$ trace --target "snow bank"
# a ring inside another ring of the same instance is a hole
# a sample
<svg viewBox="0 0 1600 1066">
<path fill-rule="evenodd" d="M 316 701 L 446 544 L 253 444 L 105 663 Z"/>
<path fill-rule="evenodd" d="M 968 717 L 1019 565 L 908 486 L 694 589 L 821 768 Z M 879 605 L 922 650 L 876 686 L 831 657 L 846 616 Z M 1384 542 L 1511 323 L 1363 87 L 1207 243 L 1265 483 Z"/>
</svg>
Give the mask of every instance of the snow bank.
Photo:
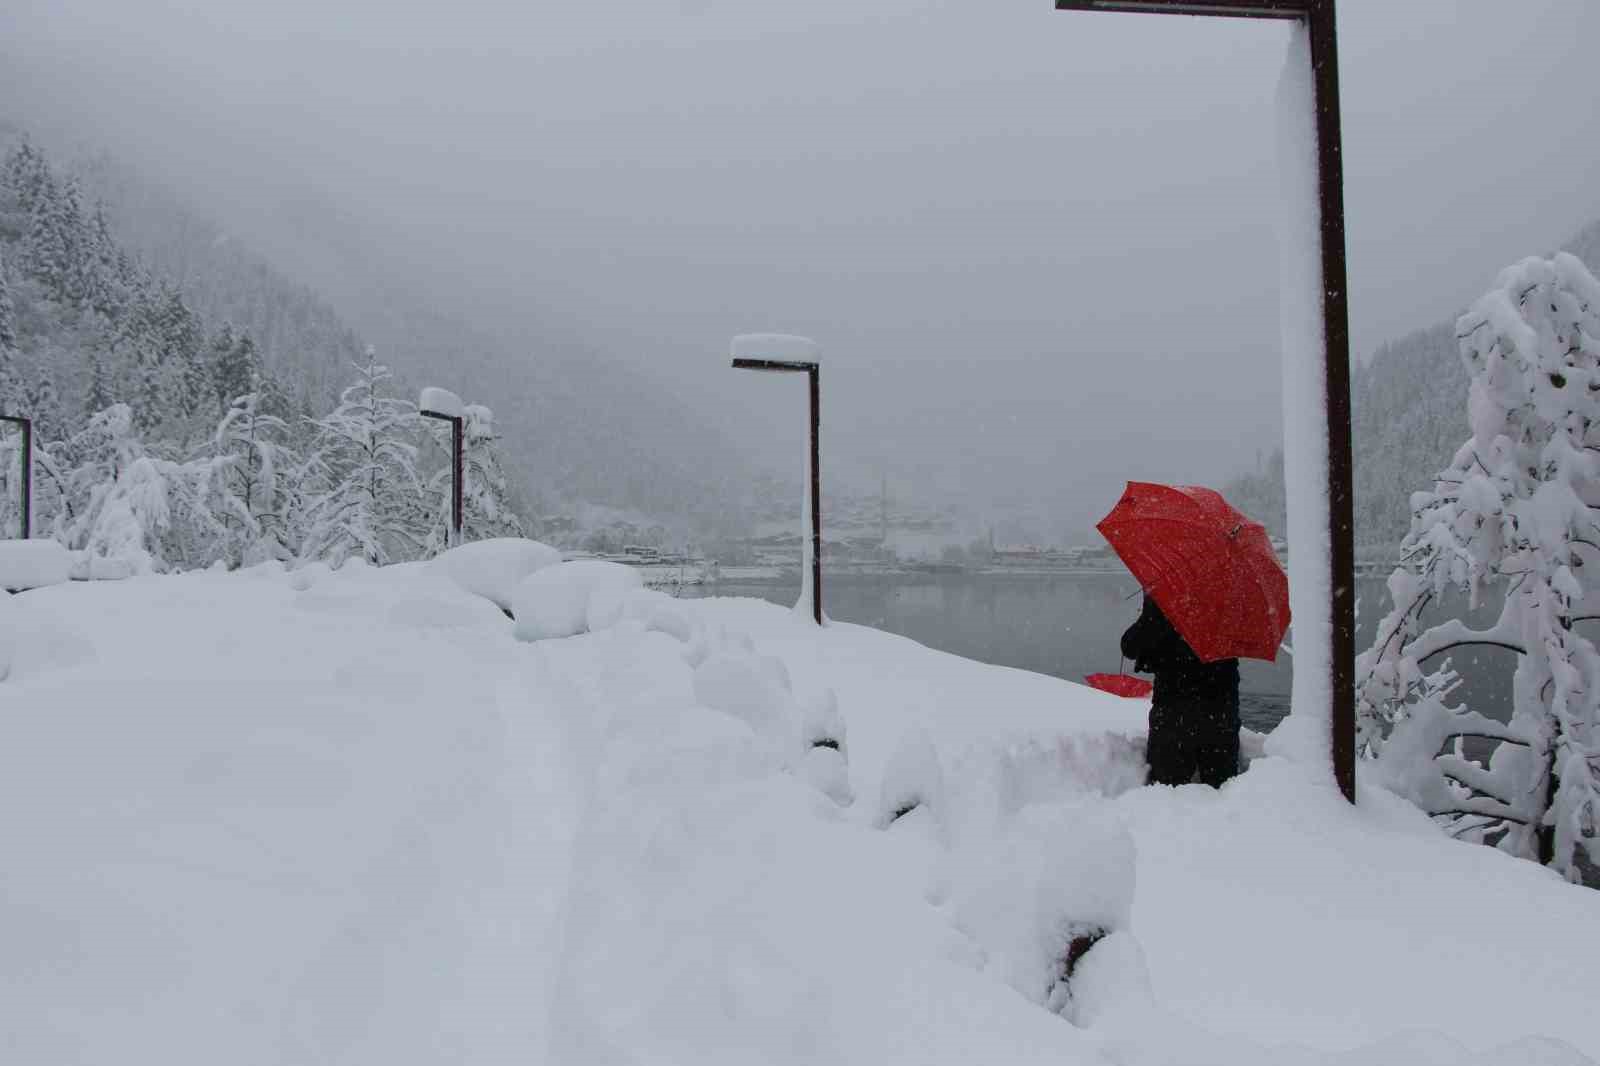
<svg viewBox="0 0 1600 1066">
<path fill-rule="evenodd" d="M 542 568 L 519 583 L 513 591 L 511 609 L 516 620 L 514 632 L 518 639 L 528 641 L 567 637 L 612 626 L 620 620 L 629 594 L 644 587 L 638 570 L 621 564 L 594 560 L 575 560 Z"/>
<path fill-rule="evenodd" d="M 89 552 L 76 552 L 72 554 L 71 580 L 124 580 L 133 576 L 140 572 L 140 561 L 121 557 L 110 557 Z"/>
<path fill-rule="evenodd" d="M 886 826 L 920 808 L 936 819 L 944 810 L 944 773 L 932 741 L 923 729 L 913 729 L 903 738 L 888 762 L 880 783 L 877 824 Z"/>
<path fill-rule="evenodd" d="M 541 1062 L 547 1028 L 542 1015 L 573 817 L 567 755 L 529 658 L 492 605 L 418 572 L 368 569 L 328 580 L 345 598 L 342 608 L 310 610 L 286 582 L 233 574 L 195 574 L 118 583 L 74 583 L 15 597 L 15 605 L 81 631 L 97 652 L 91 660 L 0 681 L 0 848 L 9 858 L 0 916 L 0 1040 L 7 1062 L 306 1062 L 380 1065 L 412 1061 Z M 391 620 L 390 607 L 411 600 L 475 611 L 477 622 L 465 630 L 424 629 Z"/>
<path fill-rule="evenodd" d="M 11 681 L 13 686 L 18 682 L 47 671 L 83 664 L 93 658 L 93 648 L 78 629 L 55 613 L 31 602 L 37 596 L 19 596 L 0 592 L 0 682 Z"/>
<path fill-rule="evenodd" d="M 1134 841 L 1113 814 L 1089 807 L 1055 805 L 1025 808 L 992 840 L 975 842 L 971 849 L 953 859 L 951 910 L 955 926 L 972 937 L 985 951 L 986 969 L 1038 1004 L 1059 1012 L 1068 1005 L 1065 966 L 1069 944 L 1078 936 L 1099 936 L 1127 927 L 1135 885 Z"/>
<path fill-rule="evenodd" d="M 71 575 L 72 553 L 56 541 L 46 539 L 0 540 L 0 589 L 23 590 L 67 582 Z"/>
<path fill-rule="evenodd" d="M 451 580 L 467 591 L 486 598 L 506 610 L 511 609 L 513 593 L 520 582 L 534 572 L 561 563 L 561 554 L 559 550 L 534 540 L 522 538 L 495 538 L 465 544 L 442 553 L 428 563 L 430 570 Z"/>
<path fill-rule="evenodd" d="M 732 358 L 763 359 L 782 361 L 815 362 L 820 358 L 820 347 L 815 341 L 802 336 L 773 333 L 753 333 L 734 336 L 731 345 Z"/>
<path fill-rule="evenodd" d="M 693 679 L 694 695 L 701 705 L 736 718 L 773 747 L 782 759 L 798 757 L 798 709 L 790 693 L 789 680 L 781 660 L 760 657 L 735 651 L 714 654 L 695 669 Z"/>
<path fill-rule="evenodd" d="M 1268 755 L 1224 788 L 1121 788 L 1122 759 L 1136 759 L 1140 708 L 1074 684 L 954 658 L 860 626 L 801 624 L 785 608 L 744 600 L 676 601 L 629 590 L 612 627 L 528 648 L 491 603 L 419 564 L 317 571 L 307 584 L 237 572 L 60 585 L 0 602 L 30 616 L 0 633 L 73 632 L 93 654 L 0 682 L 0 852 L 9 858 L 0 921 L 0 1040 L 17 1062 L 304 1061 L 378 1066 L 407 1061 L 744 1063 L 1311 1066 L 1579 1066 L 1600 1052 L 1590 1006 L 1600 942 L 1600 896 L 1495 851 L 1446 840 L 1411 807 L 1365 780 L 1354 808 L 1313 770 Z M 808 761 L 837 755 L 856 795 L 935 794 L 934 801 L 881 830 L 878 802 L 843 805 L 816 783 Z M 1063 945 L 1082 926 L 1110 929 L 1059 987 Z M 769 725 L 804 748 L 798 763 L 766 738 Z M 643 620 L 669 608 L 687 639 Z"/>
<path fill-rule="evenodd" d="M 418 405 L 420 410 L 457 418 L 464 417 L 464 404 L 458 395 L 446 389 L 435 387 L 426 387 L 421 390 Z"/>
</svg>

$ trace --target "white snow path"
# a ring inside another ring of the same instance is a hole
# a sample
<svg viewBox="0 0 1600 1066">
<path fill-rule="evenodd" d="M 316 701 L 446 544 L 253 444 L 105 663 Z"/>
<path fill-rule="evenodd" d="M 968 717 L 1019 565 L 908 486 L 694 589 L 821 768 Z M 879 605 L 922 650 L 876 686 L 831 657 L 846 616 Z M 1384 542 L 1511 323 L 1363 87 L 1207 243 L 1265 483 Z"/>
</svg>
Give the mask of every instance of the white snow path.
<svg viewBox="0 0 1600 1066">
<path fill-rule="evenodd" d="M 153 578 L 117 585 L 74 585 L 28 595 L 30 610 L 69 619 L 95 656 L 90 666 L 7 684 L 0 707 L 0 843 L 5 853 L 0 1002 L 23 1006 L 0 1023 L 8 1060 L 23 1062 L 496 1062 L 542 1050 L 576 808 L 563 727 L 538 671 L 498 610 L 438 582 L 382 580 L 356 572 L 296 593 L 282 576 Z"/>
</svg>

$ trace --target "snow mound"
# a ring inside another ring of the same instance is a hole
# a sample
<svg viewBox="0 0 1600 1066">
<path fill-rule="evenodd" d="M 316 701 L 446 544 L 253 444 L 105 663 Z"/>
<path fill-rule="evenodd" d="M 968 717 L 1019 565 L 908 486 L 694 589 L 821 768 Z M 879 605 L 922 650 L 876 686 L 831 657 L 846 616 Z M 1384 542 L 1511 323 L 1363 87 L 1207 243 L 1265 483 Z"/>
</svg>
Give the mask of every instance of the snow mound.
<svg viewBox="0 0 1600 1066">
<path fill-rule="evenodd" d="M 533 573 L 562 562 L 559 550 L 532 539 L 507 537 L 477 541 L 444 551 L 428 563 L 430 571 L 453 581 L 468 592 L 488 599 L 506 610 L 511 610 L 513 594 L 520 582 Z"/>
<path fill-rule="evenodd" d="M 94 647 L 77 629 L 50 611 L 35 606 L 25 597 L 0 593 L 0 682 L 16 682 L 53 669 L 76 666 L 94 658 Z"/>
<path fill-rule="evenodd" d="M 310 589 L 321 581 L 331 576 L 333 572 L 326 562 L 316 561 L 299 566 L 288 574 L 288 583 L 293 590 L 302 592 Z"/>
<path fill-rule="evenodd" d="M 124 580 L 136 575 L 139 571 L 138 561 L 121 557 L 110 557 L 87 552 L 73 553 L 71 569 L 71 579 L 82 581 L 101 581 Z"/>
<path fill-rule="evenodd" d="M 713 655 L 695 669 L 693 679 L 694 695 L 701 705 L 743 721 L 756 733 L 786 751 L 792 750 L 796 727 L 795 706 L 781 659 L 723 651 Z"/>
<path fill-rule="evenodd" d="M 1133 840 L 1117 818 L 1084 806 L 1053 805 L 1024 808 L 993 840 L 981 841 L 954 857 L 950 895 L 954 925 L 984 948 L 988 970 L 1028 998 L 1056 1011 L 1067 1004 L 1065 964 L 1070 941 L 1082 935 L 1097 936 L 1126 927 L 1134 894 L 1135 864 Z"/>
<path fill-rule="evenodd" d="M 57 541 L 45 539 L 0 541 L 0 589 L 22 590 L 63 583 L 71 577 L 72 554 Z"/>
<path fill-rule="evenodd" d="M 457 418 L 464 417 L 464 405 L 459 396 L 448 390 L 436 387 L 426 387 L 421 390 L 418 405 L 420 410 Z"/>
<path fill-rule="evenodd" d="M 903 737 L 886 764 L 881 781 L 877 824 L 885 827 L 921 807 L 936 817 L 945 808 L 945 788 L 944 773 L 931 737 L 922 729 L 914 728 Z"/>
<path fill-rule="evenodd" d="M 819 359 L 821 349 L 815 341 L 802 336 L 774 333 L 751 333 L 734 337 L 731 346 L 732 358 L 763 359 L 786 361 L 813 362 Z"/>
<path fill-rule="evenodd" d="M 521 581 L 513 591 L 511 609 L 516 621 L 514 634 L 519 640 L 530 641 L 568 637 L 613 626 L 621 619 L 629 594 L 643 588 L 642 577 L 636 569 L 620 564 L 595 560 L 576 560 L 542 568 Z"/>
</svg>

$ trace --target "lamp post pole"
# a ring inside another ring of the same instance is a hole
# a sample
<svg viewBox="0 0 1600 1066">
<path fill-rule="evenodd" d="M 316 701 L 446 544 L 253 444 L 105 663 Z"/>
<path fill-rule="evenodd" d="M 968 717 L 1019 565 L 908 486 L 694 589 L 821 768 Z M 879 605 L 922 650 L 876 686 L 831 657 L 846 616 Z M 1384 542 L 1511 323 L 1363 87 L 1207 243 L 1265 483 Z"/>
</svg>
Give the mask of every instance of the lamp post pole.
<svg viewBox="0 0 1600 1066">
<path fill-rule="evenodd" d="M 1349 344 L 1340 115 L 1335 0 L 1056 0 L 1057 10 L 1120 12 L 1288 20 L 1301 24 L 1308 33 L 1316 136 L 1317 199 L 1319 208 L 1320 268 L 1323 337 L 1327 483 L 1326 487 L 1329 583 L 1328 693 L 1331 728 L 1330 753 L 1335 780 L 1347 800 L 1355 801 L 1353 498 L 1349 377 Z M 1305 544 L 1299 550 L 1316 551 L 1316 545 Z"/>
<path fill-rule="evenodd" d="M 32 459 L 33 437 L 32 421 L 26 417 L 0 414 L 0 421 L 10 422 L 20 426 L 22 437 L 22 455 L 21 460 L 22 472 L 20 494 L 20 535 L 23 540 L 31 539 Z"/>
<path fill-rule="evenodd" d="M 769 372 L 783 372 L 804 373 L 808 374 L 810 431 L 809 436 L 809 476 L 812 614 L 816 625 L 823 625 L 822 592 L 822 534 L 820 478 L 820 364 L 815 361 L 792 361 L 745 358 L 734 358 L 732 364 L 733 368 Z"/>
<path fill-rule="evenodd" d="M 462 542 L 464 515 L 463 486 L 463 453 L 464 443 L 463 416 L 451 415 L 424 409 L 418 412 L 423 416 L 450 423 L 452 428 L 452 506 L 450 547 L 458 547 Z"/>
</svg>

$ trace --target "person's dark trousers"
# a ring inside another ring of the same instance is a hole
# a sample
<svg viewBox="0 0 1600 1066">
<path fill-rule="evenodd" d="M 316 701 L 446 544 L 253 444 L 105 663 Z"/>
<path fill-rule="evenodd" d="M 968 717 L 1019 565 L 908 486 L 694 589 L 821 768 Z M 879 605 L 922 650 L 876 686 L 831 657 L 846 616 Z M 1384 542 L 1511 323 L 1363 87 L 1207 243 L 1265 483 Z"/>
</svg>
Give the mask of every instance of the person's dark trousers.
<svg viewBox="0 0 1600 1066">
<path fill-rule="evenodd" d="M 1206 707 L 1152 707 L 1147 746 L 1148 784 L 1186 785 L 1197 777 L 1203 783 L 1216 788 L 1237 774 L 1239 757 L 1239 725 L 1237 714 Z"/>
</svg>

